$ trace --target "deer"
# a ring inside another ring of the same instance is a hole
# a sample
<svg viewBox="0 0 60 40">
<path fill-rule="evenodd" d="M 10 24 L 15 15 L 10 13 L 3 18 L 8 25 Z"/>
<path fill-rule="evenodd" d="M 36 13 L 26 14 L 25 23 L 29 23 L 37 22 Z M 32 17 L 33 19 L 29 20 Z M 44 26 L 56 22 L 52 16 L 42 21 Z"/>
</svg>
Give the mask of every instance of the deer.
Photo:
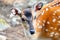
<svg viewBox="0 0 60 40">
<path fill-rule="evenodd" d="M 47 38 L 51 38 L 51 40 L 59 40 L 60 36 L 60 0 L 54 0 L 54 1 L 42 7 L 42 9 L 38 11 L 37 12 L 36 18 L 34 24 L 35 33 L 34 34 L 32 37 L 33 40 L 40 40 L 40 38 Z M 44 39 L 44 40 L 45 40 L 46 39 Z M 49 40 L 50 39 L 48 39 L 48 40 Z"/>
</svg>

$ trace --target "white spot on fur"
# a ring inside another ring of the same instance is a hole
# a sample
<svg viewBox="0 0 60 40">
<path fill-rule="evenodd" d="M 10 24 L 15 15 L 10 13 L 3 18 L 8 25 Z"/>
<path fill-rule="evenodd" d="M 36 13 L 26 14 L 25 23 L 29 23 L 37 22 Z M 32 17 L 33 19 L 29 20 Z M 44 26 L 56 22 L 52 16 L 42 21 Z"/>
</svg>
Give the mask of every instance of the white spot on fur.
<svg viewBox="0 0 60 40">
<path fill-rule="evenodd" d="M 56 21 L 55 17 L 52 21 L 55 22 L 56 22 Z"/>
<path fill-rule="evenodd" d="M 55 33 L 55 35 L 59 35 L 59 33 Z"/>
<path fill-rule="evenodd" d="M 60 18 L 60 16 L 57 17 Z"/>
<path fill-rule="evenodd" d="M 48 29 L 45 29 L 45 31 L 48 31 Z"/>
<path fill-rule="evenodd" d="M 48 8 L 46 8 L 46 11 L 48 11 Z"/>
<path fill-rule="evenodd" d="M 50 37 L 53 37 L 52 33 L 51 35 L 50 33 Z"/>
<path fill-rule="evenodd" d="M 47 24 L 50 24 L 49 20 L 48 22 L 47 20 Z"/>
<path fill-rule="evenodd" d="M 44 15 L 44 11 L 40 14 L 43 15 Z"/>
<path fill-rule="evenodd" d="M 55 33 L 53 32 L 49 33 L 52 35 Z"/>
</svg>

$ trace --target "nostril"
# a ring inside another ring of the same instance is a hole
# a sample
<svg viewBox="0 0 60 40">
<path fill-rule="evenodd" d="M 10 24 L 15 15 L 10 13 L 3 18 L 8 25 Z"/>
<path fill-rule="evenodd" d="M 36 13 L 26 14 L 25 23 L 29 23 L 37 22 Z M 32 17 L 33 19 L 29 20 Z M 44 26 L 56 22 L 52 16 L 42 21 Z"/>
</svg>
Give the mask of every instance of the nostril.
<svg viewBox="0 0 60 40">
<path fill-rule="evenodd" d="M 30 34 L 32 35 L 36 32 L 34 30 L 30 30 Z"/>
</svg>

